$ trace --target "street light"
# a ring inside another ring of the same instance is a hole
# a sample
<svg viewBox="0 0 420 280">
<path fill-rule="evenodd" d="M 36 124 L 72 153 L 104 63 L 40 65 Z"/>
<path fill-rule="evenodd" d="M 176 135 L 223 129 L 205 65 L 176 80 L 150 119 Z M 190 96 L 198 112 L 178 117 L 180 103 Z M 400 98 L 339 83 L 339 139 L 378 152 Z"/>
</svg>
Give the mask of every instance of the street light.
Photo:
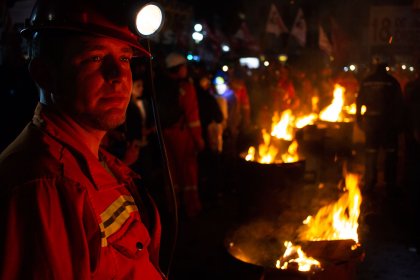
<svg viewBox="0 0 420 280">
<path fill-rule="evenodd" d="M 221 47 L 223 52 L 229 52 L 230 51 L 230 47 L 226 44 L 222 44 Z"/>
<path fill-rule="evenodd" d="M 203 30 L 203 26 L 200 24 L 195 24 L 194 26 L 194 30 L 197 32 L 201 32 Z"/>
<path fill-rule="evenodd" d="M 195 41 L 197 43 L 201 42 L 204 39 L 204 35 L 198 32 L 194 32 L 192 35 L 192 37 Z"/>
</svg>

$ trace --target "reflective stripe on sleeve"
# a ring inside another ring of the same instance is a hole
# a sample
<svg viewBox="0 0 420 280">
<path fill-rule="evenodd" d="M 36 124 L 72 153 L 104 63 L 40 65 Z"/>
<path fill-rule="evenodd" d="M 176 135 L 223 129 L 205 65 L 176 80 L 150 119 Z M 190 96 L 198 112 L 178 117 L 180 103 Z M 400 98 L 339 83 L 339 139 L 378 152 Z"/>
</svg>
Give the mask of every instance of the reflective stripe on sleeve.
<svg viewBox="0 0 420 280">
<path fill-rule="evenodd" d="M 124 195 L 119 197 L 109 206 L 100 215 L 102 222 L 99 226 L 101 231 L 101 246 L 106 248 L 107 244 L 107 238 L 120 229 L 121 227 L 130 216 L 130 213 L 138 211 L 133 198 L 129 196 Z"/>
</svg>

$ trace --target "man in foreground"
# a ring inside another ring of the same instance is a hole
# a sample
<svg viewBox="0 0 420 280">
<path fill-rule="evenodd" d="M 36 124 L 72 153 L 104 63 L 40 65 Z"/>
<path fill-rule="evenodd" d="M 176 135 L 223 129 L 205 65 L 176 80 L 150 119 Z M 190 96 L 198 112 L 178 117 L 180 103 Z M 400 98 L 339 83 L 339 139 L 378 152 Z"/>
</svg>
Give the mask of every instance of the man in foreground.
<svg viewBox="0 0 420 280">
<path fill-rule="evenodd" d="M 153 202 L 143 188 L 136 186 L 137 175 L 115 158 L 98 147 L 107 130 L 113 129 L 124 121 L 126 109 L 130 99 L 132 81 L 131 77 L 130 60 L 135 55 L 149 55 L 138 42 L 138 36 L 131 32 L 123 21 L 125 14 L 118 10 L 123 6 L 121 1 L 72 1 L 40 1 L 31 18 L 31 25 L 22 34 L 30 40 L 31 54 L 30 73 L 40 89 L 40 100 L 32 120 L 18 137 L 0 156 L 0 222 L 3 227 L 0 234 L 0 252 L 3 257 L 0 266 L 0 279 L 163 279 L 158 264 L 160 229 L 159 216 Z"/>
</svg>

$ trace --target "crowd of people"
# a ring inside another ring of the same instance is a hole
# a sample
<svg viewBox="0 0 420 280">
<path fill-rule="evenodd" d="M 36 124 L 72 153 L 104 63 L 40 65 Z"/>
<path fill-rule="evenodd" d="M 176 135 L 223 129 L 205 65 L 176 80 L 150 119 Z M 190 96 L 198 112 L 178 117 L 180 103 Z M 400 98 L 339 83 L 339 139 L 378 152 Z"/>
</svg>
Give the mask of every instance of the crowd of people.
<svg viewBox="0 0 420 280">
<path fill-rule="evenodd" d="M 420 121 L 420 88 L 419 75 L 410 80 L 399 72 L 393 78 L 384 63 L 378 63 L 370 76 L 350 71 L 334 71 L 328 65 L 316 73 L 274 60 L 269 67 L 250 69 L 233 62 L 226 71 L 210 68 L 204 63 L 190 63 L 181 52 L 168 52 L 150 72 L 145 61 L 134 57 L 151 55 L 133 37 L 131 32 L 112 21 L 95 23 L 104 26 L 98 29 L 86 24 L 77 17 L 66 23 L 72 26 L 55 25 L 52 20 L 46 25 L 35 23 L 24 32 L 31 45 L 29 72 L 35 83 L 31 82 L 25 70 L 27 64 L 14 39 L 4 43 L 1 73 L 1 99 L 5 101 L 1 114 L 0 183 L 2 189 L 1 222 L 7 229 L 2 235 L 0 251 L 11 260 L 1 265 L 0 277 L 23 277 L 34 275 L 46 279 L 67 277 L 85 279 L 95 271 L 97 277 L 113 275 L 117 277 L 146 275 L 146 279 L 162 279 L 158 261 L 160 222 L 155 205 L 146 192 L 163 192 L 154 196 L 158 203 L 164 196 L 165 174 L 162 162 L 166 155 L 177 202 L 182 217 L 195 218 L 208 205 L 227 192 L 234 191 L 239 154 L 259 141 L 261 128 L 270 129 L 272 114 L 289 109 L 300 114 L 317 113 L 332 101 L 334 84 L 338 83 L 346 88 L 346 103 L 357 103 L 357 123 L 366 134 L 366 168 L 364 192 L 375 192 L 377 180 L 377 158 L 381 148 L 385 151 L 385 180 L 391 195 L 398 191 L 397 162 L 399 136 L 404 135 L 405 160 L 404 165 L 405 175 L 402 183 L 410 187 L 415 211 L 419 214 Z M 72 7 L 60 7 L 78 14 L 77 5 L 85 6 L 83 1 Z M 142 180 L 149 189 L 137 186 L 137 180 Z M 110 11 L 89 10 L 93 15 Z M 158 142 L 161 127 L 163 142 Z M 80 247 L 90 254 L 79 253 Z M 36 248 L 27 254 L 28 246 Z M 161 143 L 167 152 L 160 152 Z M 30 237 L 22 233 L 35 232 Z M 33 268 L 22 271 L 21 266 Z M 362 106 L 368 107 L 363 115 Z"/>
<path fill-rule="evenodd" d="M 213 202 L 234 188 L 239 157 L 249 146 L 259 144 L 261 128 L 270 129 L 274 112 L 281 112 L 290 108 L 296 115 L 303 114 L 318 113 L 332 102 L 335 83 L 345 87 L 344 104 L 348 105 L 356 103 L 358 108 L 355 119 L 358 126 L 364 133 L 365 137 L 364 149 L 365 171 L 363 182 L 363 191 L 366 196 L 375 195 L 379 183 L 384 185 L 390 197 L 399 195 L 407 190 L 413 199 L 412 206 L 417 205 L 419 176 L 417 171 L 420 161 L 418 135 L 419 131 L 418 118 L 419 104 L 417 100 L 418 84 L 418 76 L 408 71 L 403 73 L 391 68 L 385 63 L 374 62 L 365 74 L 348 71 L 334 71 L 328 66 L 318 73 L 311 73 L 286 64 L 276 63 L 271 68 L 249 69 L 238 64 L 231 64 L 228 71 L 207 68 L 205 64 L 189 62 L 179 53 L 171 53 L 167 56 L 164 69 L 156 69 L 156 89 L 158 97 L 158 110 L 161 116 L 164 138 L 179 205 L 182 213 L 191 218 L 197 216 L 203 206 Z M 139 153 L 137 162 L 150 163 L 151 159 Z M 383 171 L 384 179 L 378 182 L 378 170 Z M 377 160 L 382 152 L 384 156 L 383 166 L 377 166 L 383 162 Z M 147 131 L 157 132 L 148 126 Z M 154 172 L 144 173 L 145 178 Z M 362 113 L 362 106 L 368 109 Z M 159 157 L 158 153 L 154 153 L 155 159 Z M 131 145 L 126 144 L 128 152 Z"/>
<path fill-rule="evenodd" d="M 180 205 L 190 217 L 197 216 L 202 206 L 202 201 L 215 199 L 229 189 L 235 174 L 235 163 L 241 154 L 250 146 L 258 143 L 261 129 L 271 129 L 273 112 L 281 112 L 289 108 L 297 115 L 318 113 L 333 101 L 334 84 L 339 84 L 345 88 L 344 105 L 356 103 L 358 108 L 357 125 L 364 131 L 366 138 L 366 172 L 364 180 L 366 192 L 373 190 L 377 184 L 378 154 L 382 147 L 385 153 L 385 184 L 395 192 L 399 183 L 406 184 L 414 179 L 416 172 L 411 172 L 418 153 L 411 153 L 411 149 L 417 149 L 415 137 L 418 129 L 417 121 L 416 82 L 415 76 L 407 71 L 405 75 L 396 74 L 383 63 L 372 64 L 369 73 L 361 75 L 351 71 L 338 71 L 334 74 L 330 67 L 326 67 L 318 73 L 311 73 L 286 64 L 276 63 L 270 68 L 250 69 L 233 63 L 227 72 L 209 68 L 203 63 L 190 62 L 180 53 L 170 53 L 166 58 L 164 67 L 156 68 L 155 76 L 158 107 L 174 183 Z M 131 166 L 146 165 L 161 158 L 157 147 L 152 148 L 154 153 L 147 152 L 151 145 L 157 144 L 155 123 L 139 120 L 148 116 L 147 120 L 151 119 L 150 106 L 144 114 L 144 105 L 139 105 L 139 97 L 135 97 L 139 119 L 137 126 L 129 125 L 132 118 L 129 108 L 125 129 L 127 134 L 126 143 L 119 147 L 125 147 L 125 154 L 116 150 L 116 154 Z M 398 151 L 405 151 L 404 162 L 398 163 L 405 165 L 403 177 L 397 180 Z M 133 152 L 133 137 L 137 132 L 138 151 Z M 140 171 L 146 177 L 155 174 L 148 168 L 148 172 Z M 146 92 L 146 97 L 143 102 L 150 103 L 150 92 Z M 362 105 L 369 109 L 365 112 L 361 112 Z M 154 141 L 146 140 L 153 135 Z M 406 141 L 399 140 L 403 134 Z M 143 73 L 143 80 L 147 76 Z M 127 157 L 133 160 L 127 161 Z"/>
</svg>

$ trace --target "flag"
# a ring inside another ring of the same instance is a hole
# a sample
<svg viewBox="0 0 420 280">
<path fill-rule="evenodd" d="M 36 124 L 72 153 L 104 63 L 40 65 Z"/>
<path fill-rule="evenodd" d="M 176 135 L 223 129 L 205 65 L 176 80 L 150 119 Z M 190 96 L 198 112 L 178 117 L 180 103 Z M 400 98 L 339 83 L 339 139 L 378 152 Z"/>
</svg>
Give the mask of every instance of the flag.
<svg viewBox="0 0 420 280">
<path fill-rule="evenodd" d="M 304 17 L 303 12 L 301 8 L 299 8 L 295 21 L 291 30 L 291 35 L 293 35 L 297 40 L 299 44 L 299 45 L 304 46 L 306 43 L 306 30 L 307 32 L 306 23 Z"/>
<path fill-rule="evenodd" d="M 332 45 L 324 30 L 320 24 L 319 26 L 319 33 L 318 44 L 320 49 L 330 56 L 332 55 L 333 49 Z"/>
<path fill-rule="evenodd" d="M 211 49 L 212 52 L 215 57 L 220 57 L 221 53 L 221 45 L 222 43 L 227 41 L 225 37 L 222 32 L 216 29 L 214 33 L 206 22 L 202 22 L 203 29 L 202 33 L 203 32 L 204 36 L 207 40 L 205 41 Z"/>
<path fill-rule="evenodd" d="M 237 40 L 235 41 L 240 41 L 245 44 L 248 49 L 251 50 L 258 51 L 260 48 L 257 42 L 254 38 L 249 30 L 247 25 L 245 21 L 243 21 L 240 26 L 238 30 L 234 35 L 233 38 Z"/>
<path fill-rule="evenodd" d="M 213 32 L 206 22 L 203 22 L 202 24 L 203 28 L 202 32 L 205 38 L 208 38 L 209 40 L 218 44 L 220 44 L 220 43 L 217 37 Z"/>
<path fill-rule="evenodd" d="M 267 33 L 271 33 L 277 36 L 278 36 L 283 33 L 287 33 L 288 29 L 284 23 L 279 12 L 274 4 L 271 4 L 271 5 L 266 26 L 266 31 Z"/>
<path fill-rule="evenodd" d="M 340 64 L 345 62 L 348 58 L 349 55 L 351 51 L 350 41 L 350 37 L 348 35 L 341 27 L 334 18 L 330 17 L 331 27 L 331 33 L 332 39 L 333 53 L 336 63 Z"/>
</svg>

